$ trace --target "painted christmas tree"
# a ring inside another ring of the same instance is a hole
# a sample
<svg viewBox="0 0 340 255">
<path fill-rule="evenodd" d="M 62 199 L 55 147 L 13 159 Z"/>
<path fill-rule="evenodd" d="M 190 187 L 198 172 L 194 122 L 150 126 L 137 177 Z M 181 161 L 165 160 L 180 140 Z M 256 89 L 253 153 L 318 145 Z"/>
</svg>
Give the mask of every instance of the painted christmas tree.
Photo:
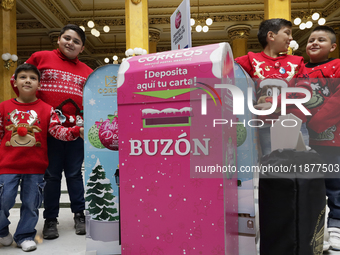
<svg viewBox="0 0 340 255">
<path fill-rule="evenodd" d="M 102 221 L 115 221 L 119 220 L 119 217 L 116 204 L 114 201 L 115 197 L 112 193 L 113 192 L 110 180 L 106 178 L 105 171 L 100 163 L 98 158 L 97 161 L 90 175 L 86 188 L 86 197 L 85 199 L 88 203 L 88 210 L 92 218 L 92 219 Z"/>
</svg>

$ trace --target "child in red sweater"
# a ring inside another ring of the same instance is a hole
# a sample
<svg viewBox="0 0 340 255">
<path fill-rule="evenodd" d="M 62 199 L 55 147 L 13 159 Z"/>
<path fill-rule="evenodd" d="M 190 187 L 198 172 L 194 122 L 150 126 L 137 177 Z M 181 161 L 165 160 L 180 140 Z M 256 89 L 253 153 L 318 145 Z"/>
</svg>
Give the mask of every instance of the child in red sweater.
<svg viewBox="0 0 340 255">
<path fill-rule="evenodd" d="M 82 126 L 83 98 L 83 88 L 88 76 L 93 70 L 78 59 L 78 55 L 84 50 L 86 38 L 84 31 L 78 26 L 73 24 L 69 24 L 61 29 L 58 39 L 59 48 L 52 51 L 42 51 L 36 52 L 25 62 L 35 65 L 41 73 L 41 88 L 37 95 L 38 98 L 52 106 L 58 114 L 63 126 L 68 127 L 72 127 L 78 125 Z M 43 239 L 54 239 L 59 237 L 59 233 L 57 228 L 59 212 L 59 202 L 61 194 L 61 181 L 63 172 L 66 179 L 68 193 L 70 200 L 70 209 L 74 215 L 75 233 L 82 236 L 86 233 L 85 226 L 85 217 L 84 212 L 85 208 L 84 187 L 83 175 L 81 170 L 84 157 L 84 141 L 79 139 L 71 142 L 64 142 L 49 136 L 47 140 L 49 164 L 47 168 L 44 176 L 46 183 L 44 191 L 44 209 L 43 216 L 45 220 L 43 231 Z"/>
<path fill-rule="evenodd" d="M 251 77 L 255 79 L 257 94 L 260 96 L 265 96 L 265 101 L 257 104 L 253 107 L 260 110 L 266 110 L 272 108 L 272 98 L 271 89 L 267 89 L 263 95 L 264 89 L 272 86 L 281 87 L 296 87 L 303 88 L 312 93 L 309 82 L 301 80 L 296 83 L 297 74 L 303 72 L 304 66 L 304 61 L 302 57 L 290 55 L 286 54 L 290 43 L 292 39 L 292 23 L 284 19 L 270 19 L 261 22 L 258 33 L 258 39 L 264 50 L 259 53 L 250 52 L 246 55 L 235 59 Z M 270 133 L 270 129 L 271 123 L 267 121 L 267 123 L 259 129 L 260 142 L 263 156 L 271 152 Z M 308 145 L 309 138 L 306 126 L 307 117 L 294 105 L 288 105 L 286 113 L 292 113 L 303 121 L 301 129 L 305 144 Z M 277 119 L 281 115 L 280 108 L 272 114 L 268 116 L 258 116 L 264 121 L 267 119 Z M 287 98 L 304 98 L 307 96 L 302 93 L 287 93 Z M 278 95 L 277 105 L 281 106 L 281 95 Z"/>
<path fill-rule="evenodd" d="M 11 245 L 14 240 L 23 251 L 31 251 L 36 249 L 36 243 L 33 241 L 36 233 L 35 227 L 39 217 L 39 213 L 38 209 L 41 205 L 43 197 L 42 192 L 45 184 L 43 178 L 46 169 L 48 165 L 47 148 L 47 137 L 48 133 L 59 140 L 70 141 L 77 139 L 80 135 L 83 139 L 84 130 L 83 127 L 76 126 L 67 128 L 62 126 L 57 114 L 52 107 L 36 97 L 36 93 L 40 88 L 40 73 L 34 65 L 28 64 L 24 64 L 17 67 L 14 76 L 14 87 L 18 89 L 19 94 L 17 98 L 5 101 L 0 104 L 0 206 L 1 210 L 0 217 L 0 244 L 6 246 Z M 19 184 L 21 189 L 20 196 L 22 203 L 20 211 L 20 220 L 13 238 L 9 231 L 9 210 L 14 206 Z"/>
<path fill-rule="evenodd" d="M 327 223 L 329 234 L 329 244 L 324 241 L 324 251 L 330 246 L 335 250 L 340 250 L 340 180 L 339 176 L 340 158 L 340 113 L 339 109 L 340 105 L 340 59 L 328 58 L 329 53 L 336 49 L 336 35 L 333 29 L 327 26 L 318 26 L 312 32 L 307 42 L 306 51 L 311 60 L 305 66 L 305 70 L 304 78 L 309 78 L 313 91 L 313 96 L 306 106 L 310 109 L 312 116 L 307 125 L 309 129 L 311 147 L 319 153 L 327 163 L 327 172 L 325 181 L 326 189 L 326 194 L 328 198 L 328 206 L 330 210 Z"/>
</svg>

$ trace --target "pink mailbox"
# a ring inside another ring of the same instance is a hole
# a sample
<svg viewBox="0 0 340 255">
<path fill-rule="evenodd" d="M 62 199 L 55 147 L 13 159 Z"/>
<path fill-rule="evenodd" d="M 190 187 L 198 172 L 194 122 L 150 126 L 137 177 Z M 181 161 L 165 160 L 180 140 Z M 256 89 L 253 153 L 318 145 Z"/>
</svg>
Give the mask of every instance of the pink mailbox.
<svg viewBox="0 0 340 255">
<path fill-rule="evenodd" d="M 232 113 L 232 98 L 228 91 L 215 88 L 215 84 L 233 84 L 234 80 L 233 58 L 229 44 L 222 43 L 192 48 L 132 57 L 122 63 L 118 72 L 119 152 L 120 174 L 120 206 L 122 255 L 166 255 L 185 254 L 189 255 L 238 254 L 237 195 L 236 150 L 236 126 L 227 124 L 236 120 Z"/>
</svg>

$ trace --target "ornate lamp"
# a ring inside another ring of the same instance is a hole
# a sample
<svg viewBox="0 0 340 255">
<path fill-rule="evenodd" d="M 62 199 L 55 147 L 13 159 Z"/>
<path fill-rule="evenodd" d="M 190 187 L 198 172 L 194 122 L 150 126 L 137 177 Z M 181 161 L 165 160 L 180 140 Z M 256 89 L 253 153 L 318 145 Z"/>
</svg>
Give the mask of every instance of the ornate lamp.
<svg viewBox="0 0 340 255">
<path fill-rule="evenodd" d="M 18 58 L 18 56 L 14 54 L 7 53 L 3 53 L 5 54 L 2 54 L 2 58 L 4 62 L 4 66 L 8 71 L 10 67 L 13 67 L 15 62 L 17 62 Z"/>
</svg>

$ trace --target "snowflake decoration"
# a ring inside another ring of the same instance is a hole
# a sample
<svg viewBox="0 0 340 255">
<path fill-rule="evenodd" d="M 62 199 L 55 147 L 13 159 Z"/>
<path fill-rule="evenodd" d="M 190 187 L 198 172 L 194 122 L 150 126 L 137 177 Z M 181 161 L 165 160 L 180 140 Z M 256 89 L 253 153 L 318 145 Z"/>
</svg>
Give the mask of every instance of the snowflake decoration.
<svg viewBox="0 0 340 255">
<path fill-rule="evenodd" d="M 320 85 L 317 83 L 311 83 L 311 86 L 313 90 L 320 90 Z"/>
<path fill-rule="evenodd" d="M 58 78 L 58 73 L 54 72 L 50 72 L 49 75 L 49 79 L 57 80 Z"/>
<path fill-rule="evenodd" d="M 93 106 L 94 105 L 96 104 L 94 99 L 90 99 L 89 102 L 89 104 Z"/>
<path fill-rule="evenodd" d="M 151 213 L 152 212 L 154 207 L 153 206 L 151 203 L 148 203 L 144 204 L 143 208 L 144 206 L 144 211 L 147 213 Z"/>
<path fill-rule="evenodd" d="M 67 74 L 63 74 L 62 76 L 62 80 L 65 81 L 69 82 L 71 80 L 71 76 Z"/>
<path fill-rule="evenodd" d="M 328 96 L 330 92 L 329 91 L 328 87 L 325 87 L 322 91 L 324 95 Z"/>
<path fill-rule="evenodd" d="M 217 255 L 223 255 L 224 253 L 224 249 L 219 245 L 213 248 L 215 249 L 212 250 L 212 254 Z"/>
<path fill-rule="evenodd" d="M 74 79 L 74 83 L 78 84 L 78 85 L 82 84 L 82 80 L 81 77 L 75 77 Z"/>
<path fill-rule="evenodd" d="M 191 184 L 196 188 L 200 187 L 201 186 L 203 181 L 201 179 L 195 178 L 191 180 Z"/>
</svg>

